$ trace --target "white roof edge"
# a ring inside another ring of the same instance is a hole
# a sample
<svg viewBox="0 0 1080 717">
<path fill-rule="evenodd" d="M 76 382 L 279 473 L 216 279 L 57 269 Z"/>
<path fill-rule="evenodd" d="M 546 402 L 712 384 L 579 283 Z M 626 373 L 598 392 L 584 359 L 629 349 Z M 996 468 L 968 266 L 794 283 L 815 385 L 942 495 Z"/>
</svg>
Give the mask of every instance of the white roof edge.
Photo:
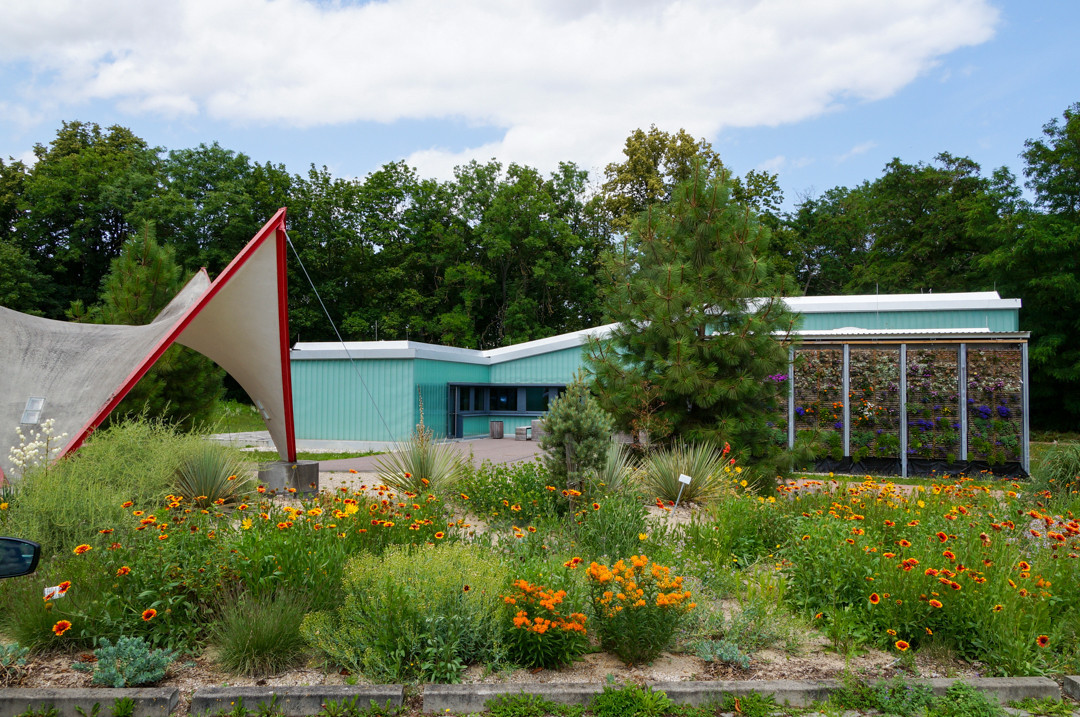
<svg viewBox="0 0 1080 717">
<path fill-rule="evenodd" d="M 1021 307 L 1021 299 L 1002 299 L 996 291 L 979 292 L 961 292 L 933 294 L 909 294 L 785 297 L 785 301 L 791 310 L 801 313 L 947 310 L 994 310 L 1017 309 Z"/>
<path fill-rule="evenodd" d="M 485 365 L 489 365 L 536 356 L 582 345 L 591 336 L 606 337 L 617 324 L 609 324 L 495 349 L 477 350 L 407 341 L 328 342 L 297 343 L 290 353 L 291 360 L 343 359 L 352 358 L 375 359 L 426 359 Z"/>
<path fill-rule="evenodd" d="M 911 337 L 933 337 L 937 336 L 958 338 L 963 337 L 973 337 L 977 341 L 982 338 L 991 338 L 995 339 L 1006 338 L 1026 339 L 1030 337 L 1030 332 L 1022 331 L 993 331 L 984 327 L 960 328 L 912 329 L 865 329 L 854 327 L 844 327 L 835 329 L 821 330 L 798 330 L 791 333 L 802 338 L 843 338 L 876 337 L 898 338 Z"/>
</svg>

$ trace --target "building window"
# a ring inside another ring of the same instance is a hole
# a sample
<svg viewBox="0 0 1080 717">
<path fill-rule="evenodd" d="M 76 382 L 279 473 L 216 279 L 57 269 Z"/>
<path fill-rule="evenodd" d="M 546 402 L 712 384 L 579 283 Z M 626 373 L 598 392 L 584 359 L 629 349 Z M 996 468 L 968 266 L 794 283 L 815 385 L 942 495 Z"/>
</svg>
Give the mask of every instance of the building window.
<svg viewBox="0 0 1080 717">
<path fill-rule="evenodd" d="M 489 410 L 492 411 L 518 411 L 518 389 L 514 388 L 491 388 Z"/>
</svg>

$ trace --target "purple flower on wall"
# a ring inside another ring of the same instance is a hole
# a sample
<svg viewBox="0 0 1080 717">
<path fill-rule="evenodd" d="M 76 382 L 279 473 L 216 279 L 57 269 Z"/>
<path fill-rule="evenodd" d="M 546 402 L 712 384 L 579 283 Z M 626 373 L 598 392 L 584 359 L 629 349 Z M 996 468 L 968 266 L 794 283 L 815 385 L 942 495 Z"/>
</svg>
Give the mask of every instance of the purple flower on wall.
<svg viewBox="0 0 1080 717">
<path fill-rule="evenodd" d="M 787 380 L 788 377 L 787 374 L 778 373 L 778 374 L 769 375 L 767 378 L 777 383 L 781 383 Z"/>
<path fill-rule="evenodd" d="M 1003 405 L 999 405 L 997 409 L 998 414 L 1002 418 L 1010 418 L 1010 412 L 1009 408 Z"/>
<path fill-rule="evenodd" d="M 804 417 L 806 412 L 805 408 L 801 406 L 797 406 L 795 409 L 795 413 L 800 417 Z"/>
</svg>

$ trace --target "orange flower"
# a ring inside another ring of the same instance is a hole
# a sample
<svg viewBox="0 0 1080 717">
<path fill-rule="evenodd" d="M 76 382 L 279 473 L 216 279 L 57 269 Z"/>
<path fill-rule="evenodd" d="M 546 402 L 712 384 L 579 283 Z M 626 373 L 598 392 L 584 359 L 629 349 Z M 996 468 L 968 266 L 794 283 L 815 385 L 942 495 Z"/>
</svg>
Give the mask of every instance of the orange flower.
<svg viewBox="0 0 1080 717">
<path fill-rule="evenodd" d="M 935 599 L 931 599 L 929 602 L 930 605 L 935 608 L 939 608 L 943 607 L 943 603 Z"/>
<path fill-rule="evenodd" d="M 133 506 L 133 501 L 127 501 L 123 503 L 122 504 L 121 508 L 129 508 Z"/>
<path fill-rule="evenodd" d="M 593 509 L 598 511 L 600 508 L 600 504 L 595 502 L 592 505 Z"/>
<path fill-rule="evenodd" d="M 911 542 L 905 539 L 901 539 L 897 544 L 901 547 L 906 548 L 911 546 Z"/>
<path fill-rule="evenodd" d="M 1031 565 L 1025 561 L 1021 561 L 1018 565 L 1018 570 L 1023 571 L 1031 571 Z"/>
<path fill-rule="evenodd" d="M 910 646 L 909 643 L 903 640 L 899 640 L 894 644 L 899 651 L 903 652 L 908 650 Z"/>
<path fill-rule="evenodd" d="M 109 529 L 105 529 L 99 530 L 100 535 L 101 534 L 110 534 L 115 531 L 114 530 L 110 528 Z"/>
<path fill-rule="evenodd" d="M 150 608 L 143 611 L 142 616 L 142 620 L 148 622 L 154 618 L 157 614 L 157 610 Z"/>
<path fill-rule="evenodd" d="M 936 533 L 936 537 L 938 538 L 941 543 L 945 543 L 948 539 L 948 535 L 945 533 L 940 531 Z"/>
<path fill-rule="evenodd" d="M 872 593 L 869 597 L 869 602 L 874 605 L 877 605 L 880 601 L 880 596 L 876 593 Z"/>
<path fill-rule="evenodd" d="M 86 544 L 82 544 L 74 548 L 73 552 L 77 555 L 81 555 L 93 549 L 91 545 Z"/>
<path fill-rule="evenodd" d="M 72 623 L 67 620 L 61 620 L 54 624 L 52 629 L 53 633 L 57 636 L 62 636 L 66 632 L 72 627 Z"/>
<path fill-rule="evenodd" d="M 265 494 L 266 492 L 266 488 L 261 485 L 257 487 L 257 492 L 261 494 Z"/>
<path fill-rule="evenodd" d="M 1044 648 L 1048 646 L 1049 642 L 1049 637 L 1046 635 L 1039 635 L 1036 639 L 1037 643 L 1040 648 Z"/>
<path fill-rule="evenodd" d="M 998 613 L 996 612 L 1001 612 L 1004 608 L 1005 607 L 1001 604 L 996 604 L 992 609 L 993 612 Z"/>
<path fill-rule="evenodd" d="M 445 536 L 444 532 L 440 531 L 435 533 L 434 538 L 442 540 Z"/>
<path fill-rule="evenodd" d="M 71 581 L 64 581 L 58 584 L 59 594 L 65 594 L 71 585 Z"/>
<path fill-rule="evenodd" d="M 121 566 L 117 571 L 116 576 L 124 576 L 130 574 L 131 570 L 129 566 Z"/>
</svg>

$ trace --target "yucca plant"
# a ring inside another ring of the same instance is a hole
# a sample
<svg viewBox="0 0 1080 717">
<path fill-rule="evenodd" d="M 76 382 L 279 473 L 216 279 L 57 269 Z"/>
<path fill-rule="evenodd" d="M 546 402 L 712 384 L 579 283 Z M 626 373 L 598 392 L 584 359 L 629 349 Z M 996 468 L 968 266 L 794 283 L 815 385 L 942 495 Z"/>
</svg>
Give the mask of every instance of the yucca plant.
<svg viewBox="0 0 1080 717">
<path fill-rule="evenodd" d="M 251 491 L 251 478 L 233 449 L 205 440 L 184 457 L 176 473 L 176 489 L 178 494 L 200 507 L 204 507 L 215 504 L 224 505 L 238 502 Z"/>
<path fill-rule="evenodd" d="M 627 485 L 629 479 L 639 468 L 638 464 L 629 451 L 626 445 L 613 439 L 608 446 L 602 466 L 597 470 L 593 477 L 593 488 L 600 493 L 610 493 L 621 492 Z"/>
<path fill-rule="evenodd" d="M 430 493 L 445 493 L 461 478 L 468 466 L 468 461 L 451 443 L 439 443 L 434 440 L 431 431 L 421 423 L 407 441 L 398 444 L 392 452 L 377 459 L 376 468 L 379 479 L 382 483 L 400 490 L 417 494 Z"/>
<path fill-rule="evenodd" d="M 677 442 L 669 447 L 651 454 L 644 463 L 643 481 L 648 494 L 666 501 L 676 501 L 682 486 L 681 502 L 704 503 L 718 495 L 722 486 L 724 457 L 714 444 L 707 442 L 692 444 Z M 679 477 L 684 474 L 693 478 L 689 485 L 680 484 Z"/>
</svg>

